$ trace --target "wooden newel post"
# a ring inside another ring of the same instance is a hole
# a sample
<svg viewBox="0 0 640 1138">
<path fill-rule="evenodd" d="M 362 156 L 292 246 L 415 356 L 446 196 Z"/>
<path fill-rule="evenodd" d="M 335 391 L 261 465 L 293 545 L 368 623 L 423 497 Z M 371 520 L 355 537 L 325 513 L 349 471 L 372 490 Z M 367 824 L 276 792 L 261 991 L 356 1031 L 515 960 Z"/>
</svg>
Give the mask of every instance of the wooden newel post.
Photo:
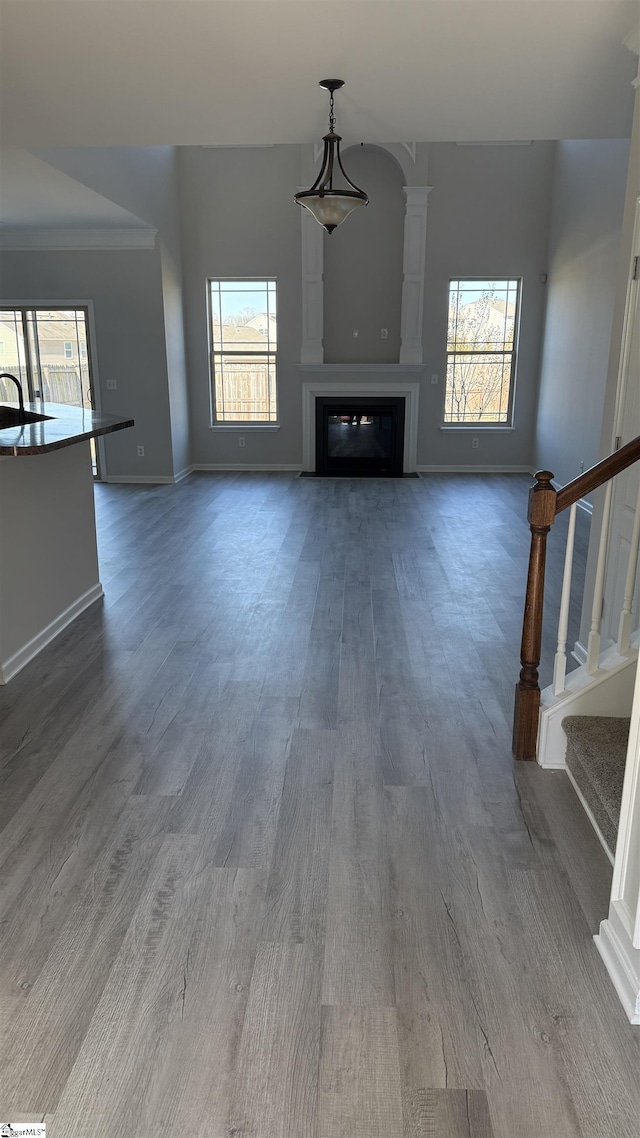
<svg viewBox="0 0 640 1138">
<path fill-rule="evenodd" d="M 531 544 L 521 647 L 521 668 L 519 681 L 516 686 L 513 738 L 513 754 L 516 759 L 535 760 L 536 752 L 540 699 L 538 673 L 541 651 L 543 602 L 547 535 L 555 519 L 557 494 L 551 483 L 554 474 L 548 471 L 540 471 L 535 475 L 536 482 L 529 495 L 528 517 L 531 533 Z"/>
</svg>

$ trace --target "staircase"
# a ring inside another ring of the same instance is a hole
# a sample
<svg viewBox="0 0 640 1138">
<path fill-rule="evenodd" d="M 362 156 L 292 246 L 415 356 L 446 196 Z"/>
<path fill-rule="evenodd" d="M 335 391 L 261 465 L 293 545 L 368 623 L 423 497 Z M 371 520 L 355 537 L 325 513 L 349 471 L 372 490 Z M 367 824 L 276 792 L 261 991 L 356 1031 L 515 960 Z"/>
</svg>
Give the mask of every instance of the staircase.
<svg viewBox="0 0 640 1138">
<path fill-rule="evenodd" d="M 615 851 L 629 734 L 629 721 L 640 648 L 640 637 L 633 614 L 640 542 L 640 489 L 638 493 L 626 566 L 622 565 L 624 584 L 615 643 L 601 643 L 602 612 L 611 522 L 613 478 L 640 460 L 640 435 L 557 492 L 553 485 L 553 475 L 548 471 L 539 472 L 530 494 L 528 517 L 532 534 L 522 639 L 520 680 L 516 686 L 513 744 L 515 758 L 533 760 L 545 767 L 566 769 L 587 813 L 611 860 Z M 598 552 L 590 628 L 585 663 L 568 675 L 566 656 L 577 502 L 601 485 L 604 489 L 603 519 Z M 541 693 L 538 682 L 538 669 L 541 651 L 546 541 L 558 513 L 570 509 L 553 683 Z"/>
<path fill-rule="evenodd" d="M 630 718 L 591 715 L 564 717 L 562 726 L 567 738 L 566 755 L 567 773 L 609 858 L 613 863 L 616 846 L 630 726 Z"/>
</svg>

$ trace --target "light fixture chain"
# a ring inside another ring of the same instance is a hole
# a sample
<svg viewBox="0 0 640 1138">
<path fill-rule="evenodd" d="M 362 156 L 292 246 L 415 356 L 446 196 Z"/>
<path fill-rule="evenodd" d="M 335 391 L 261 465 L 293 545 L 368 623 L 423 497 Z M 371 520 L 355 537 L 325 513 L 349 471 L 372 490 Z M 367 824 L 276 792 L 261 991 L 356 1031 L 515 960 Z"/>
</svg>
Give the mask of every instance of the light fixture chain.
<svg viewBox="0 0 640 1138">
<path fill-rule="evenodd" d="M 334 105 L 334 93 L 332 89 L 330 92 L 330 106 L 329 123 L 329 127 L 330 133 L 334 133 L 335 124 Z"/>
</svg>

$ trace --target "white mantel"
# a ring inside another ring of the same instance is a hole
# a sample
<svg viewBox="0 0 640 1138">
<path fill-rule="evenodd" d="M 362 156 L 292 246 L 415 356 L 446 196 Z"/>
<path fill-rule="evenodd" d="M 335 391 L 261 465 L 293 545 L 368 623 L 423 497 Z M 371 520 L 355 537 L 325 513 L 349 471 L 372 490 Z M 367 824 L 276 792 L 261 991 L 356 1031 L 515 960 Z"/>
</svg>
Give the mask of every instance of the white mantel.
<svg viewBox="0 0 640 1138">
<path fill-rule="evenodd" d="M 420 374 L 424 369 L 419 365 L 395 364 L 319 364 L 315 365 L 300 365 L 300 371 L 309 378 L 302 382 L 303 470 L 313 472 L 316 468 L 316 397 L 370 397 L 405 396 L 405 420 L 403 474 L 416 473 Z"/>
</svg>

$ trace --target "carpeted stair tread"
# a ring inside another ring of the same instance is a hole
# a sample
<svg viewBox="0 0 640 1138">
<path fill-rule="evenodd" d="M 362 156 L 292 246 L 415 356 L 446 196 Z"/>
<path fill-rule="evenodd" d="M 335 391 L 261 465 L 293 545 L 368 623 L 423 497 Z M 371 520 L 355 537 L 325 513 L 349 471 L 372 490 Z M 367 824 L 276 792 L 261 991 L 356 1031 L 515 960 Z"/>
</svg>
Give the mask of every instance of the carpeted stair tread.
<svg viewBox="0 0 640 1138">
<path fill-rule="evenodd" d="M 611 851 L 615 852 L 616 840 L 619 821 L 630 724 L 630 718 L 597 716 L 570 716 L 563 720 L 562 725 L 567 737 L 567 765 L 582 793 Z"/>
</svg>

